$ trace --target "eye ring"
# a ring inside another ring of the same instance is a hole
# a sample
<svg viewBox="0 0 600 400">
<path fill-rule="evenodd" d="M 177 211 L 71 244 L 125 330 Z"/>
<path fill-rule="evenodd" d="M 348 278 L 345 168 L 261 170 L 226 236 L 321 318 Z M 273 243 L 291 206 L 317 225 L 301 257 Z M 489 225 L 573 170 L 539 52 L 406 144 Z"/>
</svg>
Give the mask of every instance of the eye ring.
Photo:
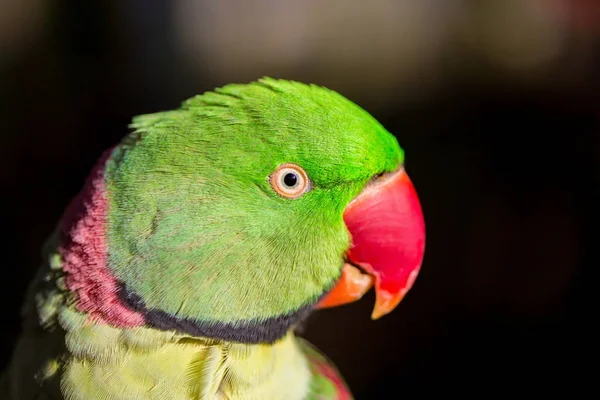
<svg viewBox="0 0 600 400">
<path fill-rule="evenodd" d="M 305 170 L 298 165 L 291 163 L 286 163 L 279 166 L 269 177 L 269 183 L 276 193 L 282 197 L 289 199 L 296 199 L 300 197 L 310 190 L 312 186 L 312 184 Z"/>
</svg>

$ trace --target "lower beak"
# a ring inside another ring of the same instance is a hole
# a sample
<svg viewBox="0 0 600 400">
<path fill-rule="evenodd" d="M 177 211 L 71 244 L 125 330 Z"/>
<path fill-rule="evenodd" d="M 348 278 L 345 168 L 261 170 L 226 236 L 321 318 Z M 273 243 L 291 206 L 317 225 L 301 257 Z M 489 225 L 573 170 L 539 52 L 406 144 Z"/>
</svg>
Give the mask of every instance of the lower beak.
<svg viewBox="0 0 600 400">
<path fill-rule="evenodd" d="M 419 272 L 424 255 L 425 243 L 425 226 L 421 207 L 416 191 L 404 169 L 400 169 L 396 171 L 382 176 L 368 184 L 364 190 L 348 205 L 344 212 L 344 220 L 352 238 L 352 245 L 347 253 L 347 260 L 342 269 L 341 277 L 329 294 L 318 303 L 317 308 L 327 308 L 355 301 L 361 298 L 374 283 L 376 294 L 376 301 L 371 319 L 377 319 L 390 312 L 397 306 L 412 286 Z M 362 274 L 360 268 L 368 274 Z"/>
</svg>

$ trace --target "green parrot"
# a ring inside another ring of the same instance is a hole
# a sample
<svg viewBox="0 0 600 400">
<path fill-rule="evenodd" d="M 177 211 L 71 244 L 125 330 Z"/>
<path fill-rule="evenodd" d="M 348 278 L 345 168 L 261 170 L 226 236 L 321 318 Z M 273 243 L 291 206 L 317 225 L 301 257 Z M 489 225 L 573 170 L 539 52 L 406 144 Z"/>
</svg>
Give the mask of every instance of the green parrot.
<svg viewBox="0 0 600 400">
<path fill-rule="evenodd" d="M 101 156 L 80 193 L 70 204 L 44 249 L 42 266 L 29 289 L 24 306 L 22 333 L 0 387 L 3 399 L 115 400 L 120 399 L 352 399 L 352 394 L 334 364 L 293 331 L 314 310 L 353 302 L 374 286 L 377 296 L 372 316 L 374 320 L 392 311 L 412 286 L 424 257 L 425 229 L 419 198 L 403 167 L 404 153 L 393 135 L 364 110 L 331 89 L 290 81 L 265 78 L 248 84 L 231 84 L 186 100 L 179 109 L 134 117 L 129 135 Z"/>
</svg>

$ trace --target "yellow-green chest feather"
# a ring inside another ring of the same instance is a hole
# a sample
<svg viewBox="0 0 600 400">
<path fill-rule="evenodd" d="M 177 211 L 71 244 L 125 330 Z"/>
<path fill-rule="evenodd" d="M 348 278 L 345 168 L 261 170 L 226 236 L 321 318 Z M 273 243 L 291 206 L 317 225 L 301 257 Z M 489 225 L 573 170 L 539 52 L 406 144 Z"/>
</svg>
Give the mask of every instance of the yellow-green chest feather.
<svg viewBox="0 0 600 400">
<path fill-rule="evenodd" d="M 94 398 L 109 399 L 209 399 L 222 398 L 259 399 L 270 398 L 274 395 L 289 399 L 304 399 L 310 379 L 309 368 L 292 335 L 271 346 L 251 346 L 217 342 L 180 336 L 147 328 L 141 328 L 124 331 L 108 327 L 89 326 L 82 328 L 75 340 L 67 340 L 67 344 L 80 353 L 67 364 L 62 381 L 64 393 L 72 393 L 71 399 L 90 399 Z"/>
</svg>

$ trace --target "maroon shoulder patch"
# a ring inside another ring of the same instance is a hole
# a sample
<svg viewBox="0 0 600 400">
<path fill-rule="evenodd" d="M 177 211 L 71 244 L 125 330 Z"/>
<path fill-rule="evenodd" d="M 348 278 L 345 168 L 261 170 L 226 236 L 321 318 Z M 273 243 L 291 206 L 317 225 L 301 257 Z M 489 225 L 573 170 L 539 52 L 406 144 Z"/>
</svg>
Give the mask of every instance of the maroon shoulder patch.
<svg viewBox="0 0 600 400">
<path fill-rule="evenodd" d="M 61 241 L 58 251 L 62 259 L 62 266 L 66 276 L 65 282 L 68 289 L 77 296 L 76 306 L 79 311 L 86 313 L 96 321 L 101 321 L 114 326 L 127 327 L 140 326 L 144 324 L 144 318 L 140 313 L 130 310 L 121 303 L 118 294 L 119 287 L 116 280 L 107 267 L 107 224 L 108 202 L 106 185 L 104 177 L 104 167 L 112 151 L 110 148 L 102 156 L 91 172 L 82 191 L 74 198 L 64 214 L 61 227 Z"/>
</svg>

